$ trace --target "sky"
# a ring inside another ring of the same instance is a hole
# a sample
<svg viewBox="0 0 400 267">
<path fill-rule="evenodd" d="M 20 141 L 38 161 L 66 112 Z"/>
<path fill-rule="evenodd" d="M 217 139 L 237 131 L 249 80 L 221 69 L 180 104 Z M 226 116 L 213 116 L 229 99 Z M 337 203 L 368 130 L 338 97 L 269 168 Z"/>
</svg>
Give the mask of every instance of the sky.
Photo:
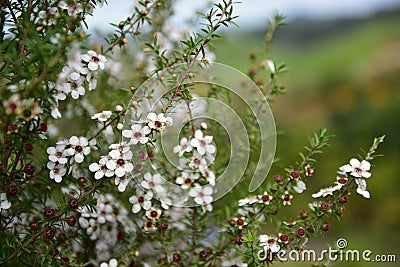
<svg viewBox="0 0 400 267">
<path fill-rule="evenodd" d="M 316 19 L 331 19 L 343 17 L 357 17 L 370 15 L 380 10 L 386 10 L 395 7 L 400 7 L 400 0 L 239 0 L 241 3 L 236 4 L 234 13 L 240 16 L 236 22 L 244 29 L 256 27 L 260 22 L 265 21 L 277 12 L 286 16 L 288 21 L 301 17 Z M 95 10 L 94 16 L 87 19 L 90 28 L 97 28 L 104 32 L 113 29 L 108 24 L 112 22 L 117 23 L 130 15 L 134 1 L 130 0 L 108 0 L 108 4 Z M 202 10 L 203 7 L 207 7 L 208 0 L 178 0 L 176 7 L 176 16 L 173 21 L 176 25 L 183 25 L 194 13 L 194 11 Z"/>
</svg>

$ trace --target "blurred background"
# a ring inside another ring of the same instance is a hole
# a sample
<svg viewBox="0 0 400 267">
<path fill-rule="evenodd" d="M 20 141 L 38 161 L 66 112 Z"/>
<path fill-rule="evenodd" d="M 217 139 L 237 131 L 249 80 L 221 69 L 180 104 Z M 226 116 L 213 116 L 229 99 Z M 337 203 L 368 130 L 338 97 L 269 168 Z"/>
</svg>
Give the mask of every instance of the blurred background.
<svg viewBox="0 0 400 267">
<path fill-rule="evenodd" d="M 350 249 L 370 249 L 375 254 L 396 254 L 397 263 L 369 263 L 368 266 L 399 266 L 400 258 L 400 176 L 400 72 L 400 0 L 345 0 L 327 1 L 305 0 L 245 0 L 237 6 L 239 28 L 224 32 L 224 38 L 215 46 L 216 61 L 237 68 L 246 74 L 250 65 L 249 53 L 261 49 L 267 27 L 267 19 L 277 12 L 287 17 L 287 25 L 278 31 L 271 47 L 269 57 L 278 63 L 285 62 L 290 71 L 281 78 L 281 82 L 287 89 L 287 95 L 278 97 L 271 107 L 273 111 L 278 130 L 283 130 L 285 134 L 278 138 L 277 153 L 283 166 L 288 166 L 298 160 L 298 153 L 307 142 L 307 136 L 321 128 L 327 128 L 335 137 L 323 155 L 317 158 L 319 162 L 314 176 L 309 179 L 307 193 L 298 198 L 285 216 L 295 216 L 311 200 L 311 195 L 321 187 L 331 185 L 335 179 L 337 169 L 370 145 L 374 137 L 385 134 L 387 138 L 378 151 L 385 156 L 374 160 L 372 170 L 373 177 L 367 183 L 372 196 L 369 201 L 358 195 L 352 196 L 340 223 L 332 219 L 331 230 L 322 238 L 310 240 L 309 248 L 323 248 L 329 245 L 333 246 L 338 238 L 346 238 Z M 88 24 L 102 32 L 107 32 L 108 22 L 117 22 L 129 14 L 130 1 L 110 1 L 109 6 L 97 10 L 100 14 L 95 14 L 96 21 L 88 19 Z M 177 27 L 183 27 L 193 12 L 207 6 L 207 1 L 178 1 L 174 22 Z M 365 262 L 357 263 L 337 262 L 333 266 L 366 266 Z M 288 266 L 310 266 L 306 263 L 294 264 Z"/>
</svg>

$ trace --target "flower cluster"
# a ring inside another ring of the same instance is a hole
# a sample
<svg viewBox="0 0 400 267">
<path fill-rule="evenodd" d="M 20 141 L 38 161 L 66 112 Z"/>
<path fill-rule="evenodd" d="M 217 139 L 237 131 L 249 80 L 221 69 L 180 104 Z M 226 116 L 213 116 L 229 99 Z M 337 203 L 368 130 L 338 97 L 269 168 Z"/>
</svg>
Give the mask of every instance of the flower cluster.
<svg viewBox="0 0 400 267">
<path fill-rule="evenodd" d="M 370 198 L 370 194 L 367 190 L 367 186 L 365 178 L 371 178 L 371 173 L 369 172 L 371 165 L 367 160 L 363 160 L 360 162 L 357 158 L 352 158 L 349 163 L 340 167 L 338 173 L 341 176 L 338 176 L 334 186 L 329 187 L 321 189 L 320 191 L 311 195 L 315 198 L 321 197 L 325 197 L 331 195 L 336 191 L 341 190 L 345 185 L 354 181 L 357 185 L 356 192 L 366 198 Z"/>
<path fill-rule="evenodd" d="M 109 146 L 110 151 L 107 156 L 102 156 L 98 163 L 91 163 L 89 166 L 89 170 L 94 173 L 94 179 L 101 179 L 105 177 L 111 177 L 115 176 L 114 182 L 118 187 L 119 192 L 124 192 L 128 184 L 132 177 L 131 177 L 130 173 L 133 169 L 133 164 L 130 162 L 133 156 L 133 154 L 128 144 L 124 142 L 113 144 Z"/>
<path fill-rule="evenodd" d="M 55 182 L 60 183 L 67 172 L 68 163 L 71 171 L 73 166 L 77 163 L 82 163 L 84 159 L 91 151 L 91 149 L 96 149 L 96 140 L 94 139 L 89 140 L 84 137 L 71 136 L 68 140 L 61 140 L 57 142 L 55 147 L 48 147 L 46 151 L 47 151 L 49 162 L 47 163 L 47 167 L 50 171 L 50 178 L 54 180 Z"/>
<path fill-rule="evenodd" d="M 208 92 L 202 89 L 197 96 L 191 80 L 200 73 L 192 66 L 213 61 L 214 55 L 208 49 L 218 36 L 217 30 L 234 22 L 233 0 L 222 1 L 202 16 L 205 24 L 198 34 L 186 29 L 181 31 L 169 25 L 170 1 L 147 0 L 139 1 L 128 18 L 114 25 L 117 30 L 102 44 L 84 43 L 87 35 L 83 26 L 95 7 L 103 5 L 104 0 L 82 1 L 59 0 L 55 1 L 8 1 L 1 7 L 7 27 L 3 27 L 1 47 L 4 55 L 1 64 L 1 110 L 0 215 L 0 265 L 14 266 L 41 262 L 45 265 L 144 266 L 261 266 L 254 254 L 259 247 L 270 253 L 267 264 L 272 262 L 276 253 L 289 247 L 302 249 L 310 236 L 319 231 L 328 231 L 330 227 L 325 218 L 332 215 L 341 216 L 349 195 L 354 191 L 366 197 L 371 196 L 366 188 L 373 150 L 361 161 L 354 159 L 340 168 L 335 185 L 312 195 L 325 198 L 312 203 L 295 218 L 278 222 L 279 230 L 274 234 L 261 234 L 262 224 L 276 215 L 279 210 L 291 205 L 296 195 L 306 191 L 306 179 L 314 174 L 314 158 L 328 142 L 324 131 L 311 140 L 308 152 L 295 167 L 287 167 L 285 175 L 275 175 L 273 180 L 254 195 L 239 199 L 237 212 L 235 202 L 229 203 L 222 213 L 214 203 L 217 191 L 217 175 L 224 171 L 225 143 L 221 142 L 221 161 L 215 162 L 217 150 L 216 141 L 223 140 L 219 132 L 203 123 L 197 126 L 197 121 L 210 111 L 205 95 L 232 103 L 238 103 L 228 94 L 222 94 L 220 86 L 213 84 Z M 258 104 L 261 110 L 271 95 L 284 91 L 276 83 L 277 75 L 285 69 L 271 60 L 260 59 L 251 55 L 256 67 L 250 76 L 255 77 L 256 71 L 269 69 L 271 81 L 254 80 L 265 96 Z M 132 90 L 121 90 L 121 98 L 134 94 L 132 103 L 135 113 L 130 117 L 131 107 L 116 106 L 115 112 L 108 109 L 117 92 L 106 90 L 90 98 L 82 96 L 100 86 Z M 172 151 L 176 156 L 177 162 L 168 162 L 169 156 L 160 140 L 168 140 L 173 120 L 178 126 L 183 121 L 182 137 Z M 58 129 L 52 122 L 60 117 L 64 116 L 75 123 L 82 132 L 73 136 L 63 135 L 65 128 Z M 251 141 L 259 139 L 259 132 L 252 115 L 245 110 L 240 111 Z M 172 88 L 154 106 L 163 113 L 145 113 L 140 106 L 159 98 L 159 84 Z M 136 94 L 149 73 L 163 83 L 148 84 L 145 94 Z M 134 41 L 135 60 L 129 57 L 128 39 Z M 259 151 L 258 142 L 251 142 L 250 152 Z M 128 53 L 118 53 L 117 47 L 127 47 Z M 112 76 L 115 81 L 101 77 L 102 73 Z M 83 53 L 80 47 L 93 47 Z M 111 101 L 97 101 L 100 96 Z M 39 155 L 45 151 L 45 159 Z M 249 177 L 245 171 L 242 178 Z"/>
<path fill-rule="evenodd" d="M 3 105 L 5 109 L 5 112 L 7 115 L 14 116 L 26 122 L 33 120 L 39 120 L 39 115 L 43 114 L 43 110 L 40 105 L 37 99 L 31 98 L 27 99 L 23 99 L 18 91 L 21 91 L 25 87 L 29 85 L 29 83 L 23 82 L 17 85 L 13 85 L 8 87 L 10 91 L 14 92 L 9 99 L 3 101 Z"/>
<path fill-rule="evenodd" d="M 299 215 L 297 219 L 284 221 L 277 236 L 263 234 L 258 236 L 258 243 L 265 253 L 265 260 L 270 263 L 274 260 L 274 255 L 283 248 L 287 248 L 288 244 L 299 247 L 299 249 L 303 249 L 307 241 L 310 234 L 310 230 L 315 231 L 315 229 L 325 231 L 329 231 L 330 227 L 329 223 L 321 219 L 331 214 L 342 215 L 344 210 L 343 206 L 348 202 L 348 196 L 353 190 L 366 198 L 370 197 L 369 193 L 366 189 L 366 183 L 364 178 L 371 178 L 370 170 L 371 165 L 367 159 L 372 159 L 371 155 L 375 152 L 376 147 L 383 141 L 383 137 L 375 139 L 370 151 L 364 160 L 360 160 L 352 158 L 349 163 L 340 167 L 338 172 L 339 176 L 337 178 L 334 186 L 323 188 L 318 192 L 312 195 L 315 198 L 324 197 L 324 201 L 316 201 L 308 204 L 309 211 L 304 210 Z M 258 203 L 256 198 L 248 198 L 240 201 L 238 206 L 241 206 Z M 297 178 L 298 174 L 290 173 L 291 178 Z M 260 209 L 255 209 L 253 214 L 259 214 Z M 306 168 L 304 174 L 311 173 Z M 285 199 L 286 191 L 282 199 Z M 252 210 L 248 209 L 249 213 Z M 265 198 L 270 199 L 271 197 Z"/>
<path fill-rule="evenodd" d="M 215 158 L 216 148 L 213 142 L 213 137 L 209 135 L 204 135 L 203 130 L 196 130 L 193 137 L 189 140 L 185 137 L 181 138 L 180 144 L 174 147 L 174 153 L 177 153 L 179 157 L 179 164 L 178 168 L 182 170 L 175 180 L 175 183 L 185 190 L 189 190 L 188 194 L 194 201 L 197 205 L 204 205 L 207 210 L 212 210 L 211 202 L 213 201 L 213 188 L 216 184 L 215 175 L 213 171 L 209 168 Z M 203 129 L 207 129 L 206 123 L 202 123 Z"/>
<path fill-rule="evenodd" d="M 96 89 L 97 83 L 97 78 L 99 74 L 99 70 L 104 70 L 107 61 L 106 57 L 91 50 L 84 54 L 80 54 L 79 50 L 75 49 L 70 52 L 66 66 L 63 67 L 62 72 L 58 75 L 58 79 L 55 88 L 56 93 L 55 98 L 57 100 L 65 100 L 67 95 L 71 95 L 72 99 L 77 99 L 86 93 L 85 86 L 90 90 Z"/>
<path fill-rule="evenodd" d="M 118 201 L 112 194 L 98 194 L 95 196 L 97 199 L 97 204 L 95 209 L 90 209 L 85 206 L 79 209 L 80 215 L 78 221 L 81 228 L 85 231 L 87 235 L 95 244 L 97 259 L 101 261 L 107 260 L 111 257 L 110 253 L 116 245 L 120 236 L 127 233 L 135 228 L 134 224 L 129 217 L 129 213 L 126 209 L 123 204 Z"/>
</svg>

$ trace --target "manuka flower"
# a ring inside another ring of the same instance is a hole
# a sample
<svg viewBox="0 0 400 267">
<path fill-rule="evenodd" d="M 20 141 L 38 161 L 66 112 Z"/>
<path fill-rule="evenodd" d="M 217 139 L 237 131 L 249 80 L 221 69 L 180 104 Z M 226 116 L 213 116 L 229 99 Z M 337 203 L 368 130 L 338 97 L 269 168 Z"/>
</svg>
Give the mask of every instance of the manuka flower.
<svg viewBox="0 0 400 267">
<path fill-rule="evenodd" d="M 190 143 L 186 137 L 183 137 L 180 141 L 180 145 L 174 147 L 173 151 L 174 153 L 178 153 L 179 157 L 182 157 L 185 152 L 189 152 L 192 151 L 193 147 L 190 144 Z"/>
<path fill-rule="evenodd" d="M 148 127 L 150 127 L 150 128 L 161 132 L 166 126 L 172 125 L 172 118 L 170 117 L 165 117 L 163 113 L 158 114 L 158 115 L 154 113 L 150 113 L 147 115 L 148 123 Z"/>
<path fill-rule="evenodd" d="M 139 143 L 144 144 L 148 142 L 149 140 L 149 138 L 147 136 L 151 131 L 149 127 L 147 126 L 142 127 L 140 124 L 135 124 L 131 126 L 131 130 L 123 130 L 122 133 L 123 136 L 131 139 L 132 144 L 137 144 Z"/>
<path fill-rule="evenodd" d="M 269 250 L 270 252 L 275 253 L 279 251 L 280 250 L 280 246 L 278 244 L 278 240 L 276 237 L 272 236 L 265 235 L 261 235 L 259 236 L 260 246 L 264 247 L 265 250 Z"/>
<path fill-rule="evenodd" d="M 91 139 L 90 144 L 87 138 L 83 137 L 72 136 L 69 140 L 69 144 L 71 147 L 66 150 L 67 155 L 69 156 L 73 156 L 74 161 L 78 163 L 82 163 L 84 159 L 84 156 L 89 154 L 91 150 L 90 146 L 94 146 L 96 142 L 95 139 Z"/>
<path fill-rule="evenodd" d="M 290 192 L 286 191 L 281 197 L 283 200 L 283 205 L 291 205 L 291 200 L 293 197 L 294 196 L 288 193 Z"/>
<path fill-rule="evenodd" d="M 162 210 L 154 207 L 151 207 L 150 209 L 146 211 L 146 214 L 145 212 L 147 218 L 153 221 L 155 221 L 159 219 L 162 213 Z"/>
<path fill-rule="evenodd" d="M 162 188 L 163 180 L 160 174 L 157 173 L 153 175 L 150 175 L 152 174 L 148 172 L 144 174 L 144 179 L 141 183 L 141 186 L 146 189 L 153 190 L 154 190 L 159 193 L 164 191 L 164 190 L 163 186 Z"/>
<path fill-rule="evenodd" d="M 126 153 L 122 153 L 118 150 L 112 150 L 109 154 L 112 159 L 110 159 L 116 163 L 112 165 L 115 166 L 114 172 L 116 176 L 121 178 L 122 177 L 128 174 L 132 171 L 133 171 L 133 164 L 129 161 L 132 157 L 132 155 L 131 151 L 127 151 Z M 107 165 L 111 170 L 112 168 L 111 163 L 108 163 Z"/>
<path fill-rule="evenodd" d="M 199 174 L 197 173 L 183 171 L 181 175 L 176 178 L 175 183 L 181 185 L 182 190 L 183 189 L 187 189 L 190 188 L 194 181 L 198 179 L 199 178 Z"/>
<path fill-rule="evenodd" d="M 211 203 L 213 200 L 213 195 L 212 197 L 213 191 L 213 190 L 211 186 L 206 186 L 200 187 L 202 186 L 195 186 L 197 187 L 193 187 L 189 192 L 189 196 L 193 197 L 195 202 L 200 205 L 207 204 Z"/>
<path fill-rule="evenodd" d="M 325 197 L 329 195 L 333 195 L 333 191 L 334 192 L 340 189 L 340 187 L 339 186 L 335 186 L 333 187 L 329 187 L 320 189 L 320 191 L 316 193 L 312 194 L 313 199 L 314 198 L 317 198 L 323 196 L 321 197 Z"/>
<path fill-rule="evenodd" d="M 351 176 L 358 178 L 362 178 L 362 177 L 366 178 L 370 178 L 371 177 L 371 173 L 369 172 L 371 165 L 368 161 L 364 160 L 361 161 L 361 162 L 357 159 L 356 158 L 352 158 L 349 163 L 341 167 L 340 168 L 339 170 L 344 173 L 350 173 Z"/>
<path fill-rule="evenodd" d="M 59 144 L 55 146 L 57 147 L 48 147 L 46 151 L 49 154 L 48 159 L 52 162 L 63 164 L 67 164 L 67 160 L 65 150 L 65 145 L 63 144 Z"/>
<path fill-rule="evenodd" d="M 89 50 L 87 53 L 82 55 L 81 58 L 82 60 L 88 64 L 87 66 L 89 70 L 94 71 L 95 71 L 99 68 L 103 70 L 107 61 L 107 59 L 102 55 L 98 54 L 94 51 L 93 50 Z"/>
<path fill-rule="evenodd" d="M 136 195 L 130 197 L 129 200 L 130 203 L 133 204 L 132 208 L 132 212 L 134 213 L 138 213 L 141 209 L 148 210 L 150 209 L 152 205 L 151 200 L 153 196 L 153 194 L 149 191 L 145 193 L 141 190 L 137 190 L 136 193 Z"/>
<path fill-rule="evenodd" d="M 111 177 L 114 175 L 114 171 L 116 167 L 115 164 L 110 165 L 112 163 L 109 163 L 110 159 L 107 157 L 103 156 L 99 161 L 99 163 L 93 163 L 89 165 L 89 169 L 90 171 L 95 173 L 94 177 L 96 178 L 94 179 L 100 179 L 104 177 Z M 107 165 L 108 165 L 110 166 L 108 168 Z"/>
<path fill-rule="evenodd" d="M 100 121 L 104 122 L 106 121 L 111 117 L 112 113 L 111 111 L 103 111 L 99 113 L 97 113 L 91 116 L 91 119 L 98 119 Z"/>
<path fill-rule="evenodd" d="M 11 203 L 7 200 L 6 195 L 6 193 L 1 193 L 0 196 L 0 213 L 3 209 L 5 210 L 9 209 L 11 207 Z"/>
<path fill-rule="evenodd" d="M 61 164 L 53 162 L 48 162 L 47 165 L 47 167 L 50 171 L 50 178 L 54 180 L 55 182 L 59 183 L 61 182 L 63 177 L 66 173 L 66 169 L 64 164 Z"/>
<path fill-rule="evenodd" d="M 259 195 L 258 198 L 259 198 L 258 202 L 261 203 L 266 204 L 264 205 L 269 205 L 270 201 L 274 198 L 271 196 L 266 192 L 265 191 L 263 195 Z"/>
<path fill-rule="evenodd" d="M 202 131 L 200 130 L 196 130 L 195 134 L 195 138 L 191 139 L 191 140 L 190 144 L 197 149 L 198 153 L 201 155 L 207 154 L 205 153 L 211 154 L 215 153 L 216 149 L 214 145 L 212 145 L 213 136 L 204 136 Z"/>
<path fill-rule="evenodd" d="M 358 186 L 356 190 L 357 193 L 361 195 L 365 198 L 370 198 L 370 194 L 367 190 L 367 184 L 365 180 L 360 178 L 355 180 Z"/>
</svg>

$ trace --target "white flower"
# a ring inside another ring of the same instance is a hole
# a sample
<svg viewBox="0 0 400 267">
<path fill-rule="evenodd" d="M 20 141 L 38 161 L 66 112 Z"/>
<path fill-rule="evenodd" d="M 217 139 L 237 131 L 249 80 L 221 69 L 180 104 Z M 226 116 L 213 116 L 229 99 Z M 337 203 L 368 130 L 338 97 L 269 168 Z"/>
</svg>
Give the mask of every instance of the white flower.
<svg viewBox="0 0 400 267">
<path fill-rule="evenodd" d="M 194 147 L 198 149 L 197 150 L 200 155 L 204 155 L 206 153 L 211 154 L 215 153 L 216 149 L 214 145 L 211 144 L 213 139 L 213 137 L 211 136 L 203 136 L 203 132 L 200 130 L 196 130 L 195 134 L 195 138 L 191 139 L 191 140 L 190 144 Z"/>
<path fill-rule="evenodd" d="M 275 63 L 271 60 L 266 60 L 265 62 L 264 60 L 264 65 L 268 67 L 271 73 L 274 73 L 276 70 Z"/>
<path fill-rule="evenodd" d="M 29 121 L 33 119 L 43 112 L 42 108 L 39 105 L 36 99 L 26 99 L 22 101 L 23 109 L 25 110 L 27 110 L 30 111 L 26 113 L 24 112 L 21 114 L 23 119 L 26 121 Z"/>
<path fill-rule="evenodd" d="M 68 15 L 73 17 L 77 17 L 77 15 L 83 12 L 83 10 L 82 5 L 78 2 L 73 2 L 68 4 L 64 1 L 60 1 L 59 3 L 59 7 L 62 9 L 66 9 L 68 13 Z"/>
<path fill-rule="evenodd" d="M 58 105 L 52 105 L 51 108 L 51 116 L 55 119 L 61 118 L 62 116 L 58 108 Z"/>
<path fill-rule="evenodd" d="M 129 173 L 133 170 L 133 164 L 129 161 L 132 157 L 132 152 L 130 151 L 125 152 L 127 153 L 122 153 L 118 150 L 112 150 L 109 154 L 114 162 L 115 162 L 115 165 L 107 164 L 107 167 L 111 169 L 113 165 L 114 166 L 115 166 L 114 172 L 117 177 L 122 177 Z"/>
<path fill-rule="evenodd" d="M 238 206 L 252 205 L 253 204 L 257 202 L 258 202 L 258 200 L 256 196 L 252 196 L 247 198 L 241 199 L 238 201 Z"/>
<path fill-rule="evenodd" d="M 369 178 L 371 177 L 371 173 L 369 172 L 371 165 L 368 161 L 362 159 L 361 163 L 358 159 L 354 158 L 353 158 L 350 160 L 350 164 L 345 165 L 341 167 L 340 168 L 339 170 L 345 173 L 349 173 L 354 177 L 359 178 L 363 177 L 365 178 Z"/>
<path fill-rule="evenodd" d="M 20 114 L 22 111 L 22 105 L 19 94 L 13 94 L 12 96 L 7 99 L 9 100 L 4 101 L 3 104 L 6 109 L 6 114 Z"/>
<path fill-rule="evenodd" d="M 265 191 L 263 194 L 264 195 L 259 195 L 258 198 L 259 199 L 258 202 L 261 203 L 268 205 L 270 204 L 270 202 L 273 198 L 272 196 L 268 194 L 269 193 Z"/>
<path fill-rule="evenodd" d="M 297 181 L 297 185 L 292 188 L 296 191 L 296 192 L 300 194 L 301 193 L 306 190 L 306 185 L 303 181 L 299 180 Z"/>
<path fill-rule="evenodd" d="M 277 242 L 277 238 L 272 236 L 265 235 L 261 235 L 259 236 L 260 246 L 263 246 L 266 250 L 270 250 L 272 253 L 276 253 L 277 252 L 280 250 L 280 247 Z"/>
<path fill-rule="evenodd" d="M 97 74 L 98 76 L 97 72 L 91 72 L 86 75 L 86 82 L 87 80 L 89 87 L 88 85 L 89 91 L 94 90 L 97 86 Z"/>
<path fill-rule="evenodd" d="M 182 156 L 185 152 L 189 152 L 192 151 L 193 148 L 188 141 L 188 139 L 184 137 L 180 140 L 180 145 L 174 147 L 173 150 L 174 153 L 178 153 L 179 157 L 183 157 Z"/>
<path fill-rule="evenodd" d="M 82 217 L 80 217 L 78 221 L 80 225 L 83 229 L 85 229 L 89 227 L 89 222 L 86 218 Z"/>
<path fill-rule="evenodd" d="M 90 239 L 92 240 L 96 240 L 98 237 L 100 233 L 100 228 L 97 221 L 95 219 L 91 218 L 89 220 L 89 226 L 86 230 L 87 234 L 88 234 Z"/>
<path fill-rule="evenodd" d="M 316 202 L 309 203 L 308 206 L 310 210 L 315 211 L 317 207 L 320 207 L 321 206 L 321 202 L 320 202 L 314 201 Z"/>
<path fill-rule="evenodd" d="M 321 197 L 325 197 L 329 195 L 330 195 L 334 194 L 332 193 L 340 189 L 340 187 L 339 186 L 335 186 L 333 187 L 329 187 L 320 189 L 320 191 L 316 193 L 312 194 L 313 199 L 314 198 L 317 198 L 323 196 Z"/>
<path fill-rule="evenodd" d="M 189 160 L 188 165 L 191 169 L 197 169 L 201 171 L 207 169 L 207 163 L 205 159 L 201 157 L 197 151 L 194 151 L 192 158 Z M 187 159 L 183 159 L 186 161 L 182 161 L 182 163 L 187 161 L 185 160 Z"/>
<path fill-rule="evenodd" d="M 57 145 L 55 146 L 57 147 L 48 147 L 46 151 L 49 154 L 48 159 L 52 162 L 63 164 L 66 164 L 67 162 L 66 153 L 64 149 L 65 149 L 65 145 L 61 144 Z"/>
<path fill-rule="evenodd" d="M 6 195 L 6 193 L 1 193 L 0 196 L 0 213 L 3 209 L 5 210 L 9 209 L 11 207 L 11 203 L 7 200 Z"/>
<path fill-rule="evenodd" d="M 182 186 L 180 187 L 183 189 L 188 189 L 193 183 L 193 182 L 199 178 L 199 173 L 196 173 L 183 171 L 181 175 L 182 176 L 177 177 L 175 181 L 177 185 L 178 184 Z"/>
<path fill-rule="evenodd" d="M 215 177 L 216 179 L 214 172 L 209 170 L 210 169 L 205 169 L 201 171 L 201 173 L 206 179 L 209 183 L 210 185 L 215 186 L 216 184 Z"/>
<path fill-rule="evenodd" d="M 357 182 L 358 187 L 356 191 L 357 193 L 361 195 L 365 198 L 370 198 L 370 194 L 367 190 L 367 185 L 366 180 L 358 178 L 360 179 L 356 179 L 356 184 Z"/>
<path fill-rule="evenodd" d="M 133 177 L 129 175 L 125 175 L 121 177 L 116 176 L 118 177 L 115 178 L 115 185 L 117 185 L 120 192 L 124 192 L 125 191 L 128 184 L 132 178 Z"/>
<path fill-rule="evenodd" d="M 114 154 L 116 156 L 114 157 L 118 157 L 121 154 L 115 154 L 116 153 L 122 153 L 128 160 L 132 158 L 132 153 L 130 150 L 130 146 L 128 143 L 124 142 L 120 142 L 120 143 L 111 144 L 108 149 L 112 149 L 109 154 L 112 158 Z"/>
<path fill-rule="evenodd" d="M 202 186 L 196 186 L 189 191 L 189 196 L 193 197 L 195 202 L 200 205 L 207 204 L 211 203 L 213 200 L 213 195 L 212 197 L 213 191 L 213 190 L 211 186 L 206 186 L 200 187 Z"/>
<path fill-rule="evenodd" d="M 108 263 L 104 262 L 103 261 L 100 265 L 100 267 L 117 267 L 118 265 L 118 261 L 114 258 L 112 258 Z"/>
<path fill-rule="evenodd" d="M 148 126 L 152 129 L 154 129 L 161 132 L 166 126 L 172 125 L 172 118 L 170 117 L 165 118 L 164 113 L 157 114 L 153 113 L 149 113 L 147 116 L 148 122 Z"/>
<path fill-rule="evenodd" d="M 334 183 L 337 184 L 333 187 L 338 189 L 335 190 L 338 190 L 342 188 L 346 183 L 347 185 L 348 178 L 344 177 L 340 177 L 338 176 L 336 180 L 338 180 Z"/>
<path fill-rule="evenodd" d="M 227 261 L 226 260 L 221 263 L 222 265 L 220 266 L 225 267 L 229 267 L 233 266 L 242 267 L 248 267 L 248 264 L 240 262 L 239 264 L 238 261 L 233 260 Z"/>
<path fill-rule="evenodd" d="M 284 191 L 286 192 L 280 197 L 283 199 L 283 205 L 291 205 L 291 200 L 293 199 L 293 195 L 291 195 L 288 191 Z"/>
<path fill-rule="evenodd" d="M 152 192 L 150 191 L 149 191 L 145 193 L 141 190 L 137 190 L 136 193 L 136 195 L 130 197 L 129 200 L 130 203 L 134 205 L 132 207 L 132 211 L 133 213 L 137 213 L 143 208 L 144 210 L 148 210 L 150 209 L 152 205 L 151 200 L 153 196 Z"/>
<path fill-rule="evenodd" d="M 164 190 L 164 188 L 162 186 L 163 181 L 161 175 L 157 173 L 153 175 L 152 175 L 148 172 L 144 174 L 144 181 L 141 182 L 141 186 L 146 189 L 151 189 L 156 191 L 157 192 L 163 192 Z"/>
<path fill-rule="evenodd" d="M 75 99 L 77 99 L 85 94 L 85 89 L 83 86 L 84 79 L 85 78 L 81 77 L 79 79 L 71 81 L 67 83 L 65 83 L 63 89 L 64 93 L 70 93 L 72 98 Z"/>
<path fill-rule="evenodd" d="M 126 130 L 122 131 L 122 134 L 124 137 L 131 138 L 132 143 L 134 144 L 138 144 L 139 142 L 142 144 L 148 143 L 149 139 L 147 136 L 151 131 L 149 127 L 147 126 L 142 127 L 140 124 L 135 124 L 131 126 L 131 130 Z"/>
<path fill-rule="evenodd" d="M 66 169 L 64 164 L 60 164 L 53 162 L 48 162 L 47 165 L 47 167 L 50 171 L 50 178 L 54 180 L 55 182 L 59 183 L 61 182 L 63 177 L 66 173 Z"/>
<path fill-rule="evenodd" d="M 89 169 L 91 172 L 95 172 L 95 176 L 94 174 L 95 179 L 100 179 L 104 177 L 104 176 L 109 177 L 113 176 L 114 175 L 114 171 L 116 167 L 115 162 L 109 163 L 109 158 L 103 156 L 99 161 L 99 163 L 93 163 L 89 165 Z M 107 166 L 107 165 L 111 167 L 110 168 L 108 167 Z"/>
<path fill-rule="evenodd" d="M 154 221 L 158 220 L 160 217 L 162 213 L 162 210 L 155 207 L 151 207 L 150 209 L 145 212 L 146 217 L 151 220 Z"/>
<path fill-rule="evenodd" d="M 97 113 L 91 116 L 91 119 L 98 119 L 100 121 L 104 122 L 106 121 L 111 117 L 112 113 L 111 111 L 103 111 L 99 113 Z"/>
<path fill-rule="evenodd" d="M 91 149 L 90 150 L 89 142 L 87 138 L 83 137 L 72 136 L 69 140 L 69 144 L 72 146 L 66 150 L 67 155 L 70 156 L 74 156 L 73 159 L 78 163 L 82 163 L 84 159 L 84 156 L 89 154 Z M 95 144 L 95 139 L 91 139 L 91 144 Z"/>
<path fill-rule="evenodd" d="M 81 58 L 84 61 L 88 63 L 88 69 L 92 71 L 96 71 L 99 68 L 103 70 L 106 62 L 108 62 L 107 61 L 106 57 L 100 54 L 98 54 L 94 51 L 93 50 L 89 50 L 87 53 L 82 55 Z"/>
<path fill-rule="evenodd" d="M 43 19 L 42 20 L 42 24 L 45 26 L 50 26 L 55 24 L 55 18 L 59 17 L 58 9 L 55 7 L 48 7 L 47 10 L 42 10 L 38 12 L 39 18 Z"/>
</svg>

